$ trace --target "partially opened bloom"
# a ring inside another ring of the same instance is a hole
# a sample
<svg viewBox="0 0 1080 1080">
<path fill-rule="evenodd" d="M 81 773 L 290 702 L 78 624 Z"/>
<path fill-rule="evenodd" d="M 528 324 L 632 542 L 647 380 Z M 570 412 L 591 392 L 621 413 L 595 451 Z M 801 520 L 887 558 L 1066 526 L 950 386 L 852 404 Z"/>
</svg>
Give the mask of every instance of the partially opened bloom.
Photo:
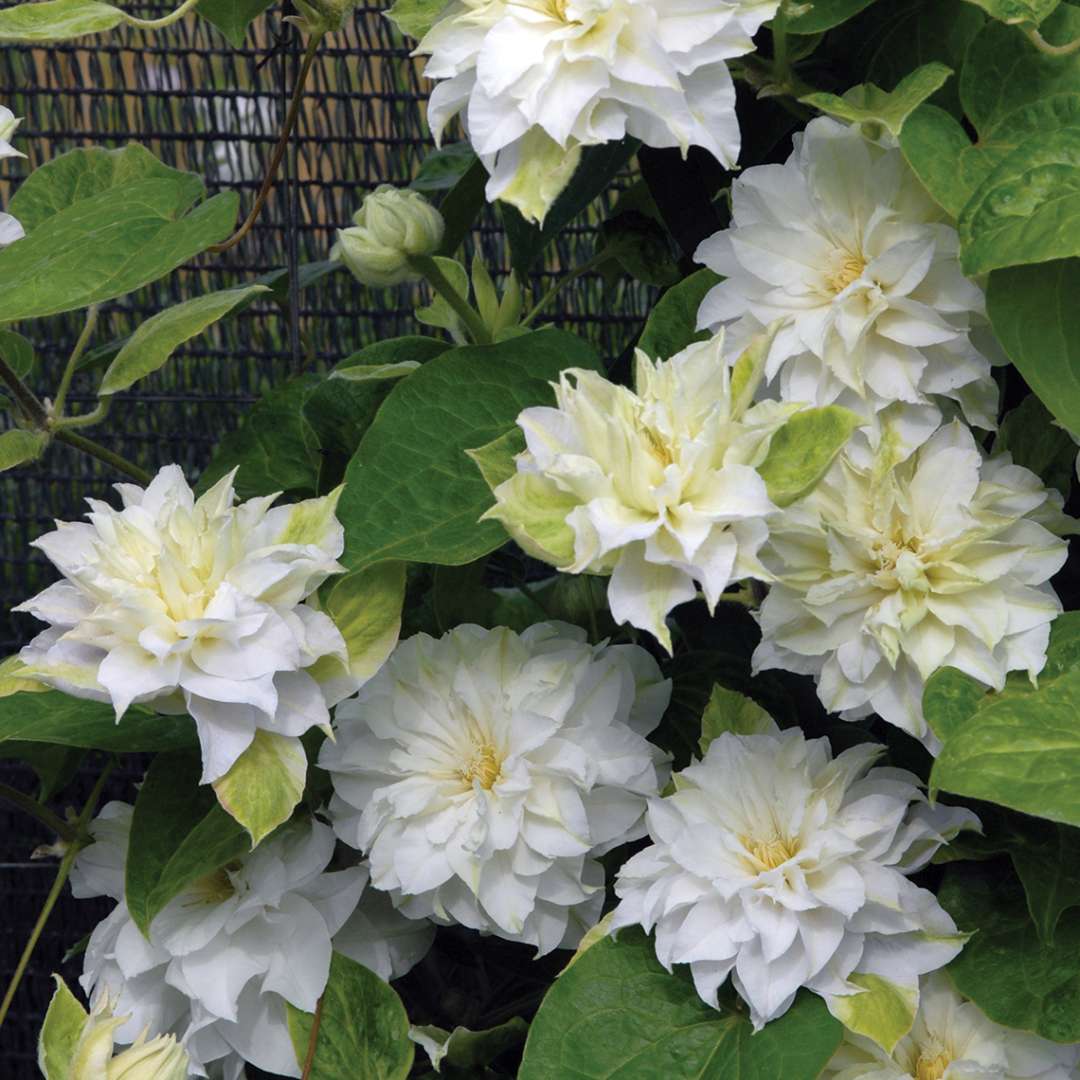
<svg viewBox="0 0 1080 1080">
<path fill-rule="evenodd" d="M 766 376 L 778 380 L 782 400 L 843 404 L 867 416 L 900 402 L 913 414 L 929 414 L 930 434 L 938 417 L 932 401 L 939 394 L 959 402 L 970 423 L 995 428 L 997 395 L 988 360 L 970 336 L 986 327 L 984 292 L 959 271 L 957 234 L 896 148 L 874 144 L 853 128 L 824 117 L 810 121 L 786 164 L 751 167 L 732 183 L 733 224 L 700 245 L 696 258 L 726 278 L 707 295 L 699 313 L 699 326 L 732 328 L 729 341 L 733 356 L 744 340 L 776 320 L 785 320 L 771 348 Z"/>
<path fill-rule="evenodd" d="M 141 1033 L 129 1048 L 113 1054 L 116 1030 L 127 1022 L 127 1017 L 114 1017 L 106 996 L 102 996 L 91 1014 L 75 1048 L 75 1053 L 69 1065 L 68 1080 L 188 1080 L 190 1062 L 189 1057 L 173 1035 L 164 1035 L 149 1039 Z"/>
<path fill-rule="evenodd" d="M 330 771 L 336 793 L 329 810 L 338 836 L 368 854 L 373 885 L 388 892 L 403 914 L 463 925 L 535 946 L 541 952 L 574 945 L 600 915 L 605 877 L 597 856 L 642 834 L 646 802 L 666 780 L 665 756 L 644 738 L 659 722 L 671 691 L 652 658 L 638 646 L 590 646 L 577 628 L 555 623 L 535 625 L 522 634 L 463 625 L 437 640 L 421 634 L 402 643 L 379 674 L 336 712 L 337 742 L 324 744 L 319 764 Z"/>
<path fill-rule="evenodd" d="M 540 223 L 573 173 L 583 147 L 617 141 L 629 135 L 653 147 L 704 148 L 727 166 L 734 166 L 740 146 L 733 82 L 724 61 L 752 51 L 752 35 L 777 11 L 779 0 L 451 0 L 415 52 L 430 57 L 424 74 L 439 81 L 429 100 L 428 120 L 437 141 L 451 118 L 462 113 L 473 146 L 491 173 L 487 197 L 512 202 L 529 218 Z"/>
<path fill-rule="evenodd" d="M 557 406 L 528 408 L 518 418 L 528 449 L 516 458 L 516 474 L 495 488 L 496 505 L 485 515 L 499 520 L 526 552 L 567 572 L 611 575 L 607 596 L 613 617 L 652 633 L 670 652 L 671 640 L 665 617 L 677 605 L 695 598 L 699 584 L 711 608 L 731 582 L 748 577 L 767 577 L 756 556 L 768 535 L 767 519 L 776 509 L 756 468 L 767 456 L 772 437 L 799 407 L 769 402 L 750 404 L 757 378 L 741 369 L 735 380 L 721 358 L 722 334 L 710 341 L 694 344 L 669 360 L 654 362 L 638 351 L 635 392 L 587 370 L 566 370 L 555 387 Z"/>
<path fill-rule="evenodd" d="M 823 1080 L 1075 1080 L 1080 1059 L 1080 1045 L 1057 1044 L 1028 1032 L 1004 1028 L 987 1018 L 976 1005 L 964 999 L 952 986 L 946 975 L 927 975 L 922 981 L 918 1010 L 912 1030 L 901 1039 L 890 1055 L 870 1039 L 846 1031 L 842 1044 L 822 1074 Z"/>
<path fill-rule="evenodd" d="M 374 919 L 355 921 L 369 875 L 362 865 L 330 873 L 326 868 L 334 852 L 333 830 L 315 820 L 287 825 L 250 854 L 195 882 L 179 894 L 153 919 L 148 940 L 134 923 L 123 900 L 123 870 L 131 808 L 111 803 L 91 829 L 96 842 L 79 854 L 72 877 L 73 892 L 80 897 L 98 895 L 101 888 L 120 903 L 93 932 L 86 950 L 82 986 L 95 1004 L 107 996 L 117 1012 L 129 1016 L 114 1034 L 118 1042 L 134 1042 L 142 1032 L 175 1034 L 191 1058 L 193 1075 L 205 1076 L 209 1065 L 227 1080 L 237 1080 L 245 1061 L 270 1072 L 298 1078 L 300 1070 L 287 1028 L 285 1002 L 312 1013 L 327 982 L 336 936 L 350 927 L 342 951 L 363 961 L 365 954 L 384 956 L 382 976 L 400 975 L 427 950 L 433 928 L 396 917 L 397 943 L 358 940 L 389 923 L 381 905 Z"/>
<path fill-rule="evenodd" d="M 320 683 L 309 670 L 323 657 L 347 663 L 346 643 L 330 618 L 303 602 L 326 578 L 344 569 L 336 561 L 343 549 L 343 531 L 334 514 L 338 494 L 272 509 L 273 495 L 236 505 L 230 474 L 197 499 L 177 466 L 166 466 L 145 490 L 130 484 L 116 485 L 124 504 L 120 511 L 93 499 L 88 523 L 63 523 L 34 542 L 63 574 L 63 579 L 16 608 L 51 624 L 20 653 L 28 676 L 74 695 L 113 703 L 119 722 L 131 704 L 145 704 L 162 713 L 189 713 L 195 721 L 203 752 L 203 783 L 223 777 L 260 729 L 295 739 L 315 725 L 329 725 L 328 706 L 355 689 L 356 684 Z"/>
<path fill-rule="evenodd" d="M 933 753 L 939 747 L 922 714 L 922 694 L 926 680 L 941 667 L 951 666 L 995 689 L 1001 689 L 1008 671 L 1026 671 L 1034 678 L 1045 663 L 1050 624 L 1062 608 L 1049 580 L 1065 562 L 1068 543 L 1049 530 L 1071 529 L 1071 522 L 1061 514 L 1062 497 L 1005 454 L 985 459 L 970 431 L 957 420 L 939 429 L 913 456 L 896 463 L 886 448 L 868 462 L 845 453 L 819 487 L 774 528 L 766 561 L 777 577 L 758 615 L 763 637 L 754 655 L 755 670 L 778 668 L 815 676 L 822 704 L 850 720 L 874 712 L 923 741 Z"/>
<path fill-rule="evenodd" d="M 688 964 L 699 994 L 706 1003 L 717 1006 L 717 990 L 730 974 L 756 1029 L 785 1012 L 802 986 L 828 999 L 857 992 L 852 973 L 869 973 L 910 988 L 921 974 L 940 968 L 960 952 L 964 938 L 931 893 L 914 885 L 907 877 L 926 864 L 938 848 L 961 829 L 979 824 L 969 811 L 929 805 L 913 775 L 893 768 L 870 768 L 884 748 L 862 743 L 833 759 L 826 739 L 806 740 L 800 729 L 744 736 L 725 733 L 711 743 L 704 759 L 675 775 L 675 793 L 649 803 L 648 825 L 653 844 L 629 860 L 619 872 L 613 930 L 636 924 L 655 931 L 656 955 L 663 965 Z"/>
</svg>

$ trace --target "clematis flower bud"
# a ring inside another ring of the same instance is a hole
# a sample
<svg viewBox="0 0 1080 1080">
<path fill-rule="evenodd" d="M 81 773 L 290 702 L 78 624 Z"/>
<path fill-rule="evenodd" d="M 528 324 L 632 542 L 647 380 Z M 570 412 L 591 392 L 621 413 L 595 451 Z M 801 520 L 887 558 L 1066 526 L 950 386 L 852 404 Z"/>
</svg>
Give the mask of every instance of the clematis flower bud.
<svg viewBox="0 0 1080 1080">
<path fill-rule="evenodd" d="M 382 185 L 366 197 L 350 228 L 339 231 L 332 257 L 343 262 L 361 283 L 374 286 L 392 286 L 420 276 L 409 265 L 409 257 L 434 255 L 443 240 L 445 224 L 440 212 L 417 192 Z"/>
</svg>

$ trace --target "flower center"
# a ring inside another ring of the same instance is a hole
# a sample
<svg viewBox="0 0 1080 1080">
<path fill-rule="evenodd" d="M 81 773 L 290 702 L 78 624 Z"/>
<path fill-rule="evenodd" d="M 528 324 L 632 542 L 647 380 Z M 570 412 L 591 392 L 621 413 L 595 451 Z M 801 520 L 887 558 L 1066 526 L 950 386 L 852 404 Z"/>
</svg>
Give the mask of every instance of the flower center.
<svg viewBox="0 0 1080 1080">
<path fill-rule="evenodd" d="M 651 454 L 664 469 L 674 463 L 674 456 L 671 446 L 656 430 L 646 424 L 642 424 L 640 430 Z"/>
<path fill-rule="evenodd" d="M 862 275 L 867 265 L 862 256 L 843 250 L 825 276 L 826 285 L 831 292 L 838 294 L 842 292 Z"/>
<path fill-rule="evenodd" d="M 460 779 L 470 787 L 477 781 L 484 790 L 490 790 L 499 779 L 501 771 L 501 762 L 494 746 L 486 742 L 475 747 L 472 759 L 459 772 Z"/>
<path fill-rule="evenodd" d="M 918 1060 L 915 1072 L 915 1080 L 942 1080 L 951 1062 L 951 1056 L 946 1052 L 935 1048 L 923 1052 Z"/>
<path fill-rule="evenodd" d="M 231 898 L 236 893 L 229 873 L 230 869 L 239 869 L 239 863 L 231 863 L 197 880 L 192 887 L 192 898 L 186 906 L 211 906 L 220 904 Z"/>
<path fill-rule="evenodd" d="M 775 869 L 792 858 L 798 853 L 799 847 L 796 841 L 778 835 L 774 835 L 766 839 L 759 840 L 746 837 L 742 838 L 742 842 L 751 859 L 765 869 L 770 870 Z"/>
</svg>

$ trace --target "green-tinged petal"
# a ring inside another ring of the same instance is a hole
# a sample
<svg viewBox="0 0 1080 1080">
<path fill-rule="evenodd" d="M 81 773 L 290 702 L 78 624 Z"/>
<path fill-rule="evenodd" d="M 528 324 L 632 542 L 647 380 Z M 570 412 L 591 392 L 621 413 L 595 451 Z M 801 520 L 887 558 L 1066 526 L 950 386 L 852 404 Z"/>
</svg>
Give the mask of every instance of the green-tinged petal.
<svg viewBox="0 0 1080 1080">
<path fill-rule="evenodd" d="M 294 504 L 283 525 L 281 533 L 272 541 L 276 544 L 322 545 L 335 528 L 340 528 L 335 515 L 336 509 L 344 487 L 340 486 L 325 497 L 307 500 Z"/>
<path fill-rule="evenodd" d="M 54 975 L 56 989 L 47 1011 L 38 1039 L 38 1066 L 46 1080 L 68 1080 L 70 1066 L 84 1027 L 88 1019 L 87 1012 L 75 997 L 60 976 Z"/>
<path fill-rule="evenodd" d="M 223 808 L 249 832 L 253 849 L 267 835 L 289 818 L 303 795 L 307 766 L 306 755 L 299 739 L 280 735 L 259 729 L 250 745 L 223 777 L 214 783 L 213 787 Z"/>
<path fill-rule="evenodd" d="M 518 473 L 495 489 L 497 504 L 484 514 L 481 520 L 492 519 L 500 521 L 517 543 L 529 554 L 553 566 L 562 567 L 574 562 L 574 534 L 566 519 L 579 504 L 577 498 L 560 490 L 554 482 L 538 474 Z"/>
<path fill-rule="evenodd" d="M 898 984 L 875 975 L 856 974 L 849 978 L 850 982 L 861 988 L 863 992 L 851 995 L 826 997 L 826 1003 L 832 1015 L 850 1031 L 871 1039 L 890 1054 L 897 1044 L 912 1028 L 919 1007 L 919 991 L 916 979 L 911 985 Z"/>
</svg>

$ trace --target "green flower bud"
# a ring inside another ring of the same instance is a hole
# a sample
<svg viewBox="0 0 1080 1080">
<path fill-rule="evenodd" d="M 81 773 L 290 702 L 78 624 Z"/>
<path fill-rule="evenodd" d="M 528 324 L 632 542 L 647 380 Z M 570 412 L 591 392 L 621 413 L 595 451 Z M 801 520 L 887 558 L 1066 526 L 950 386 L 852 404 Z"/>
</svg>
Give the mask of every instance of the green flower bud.
<svg viewBox="0 0 1080 1080">
<path fill-rule="evenodd" d="M 445 224 L 441 214 L 419 192 L 382 185 L 366 197 L 350 228 L 339 231 L 332 257 L 342 261 L 362 284 L 377 286 L 391 286 L 420 276 L 408 264 L 411 256 L 431 256 L 437 251 L 443 239 Z"/>
</svg>

